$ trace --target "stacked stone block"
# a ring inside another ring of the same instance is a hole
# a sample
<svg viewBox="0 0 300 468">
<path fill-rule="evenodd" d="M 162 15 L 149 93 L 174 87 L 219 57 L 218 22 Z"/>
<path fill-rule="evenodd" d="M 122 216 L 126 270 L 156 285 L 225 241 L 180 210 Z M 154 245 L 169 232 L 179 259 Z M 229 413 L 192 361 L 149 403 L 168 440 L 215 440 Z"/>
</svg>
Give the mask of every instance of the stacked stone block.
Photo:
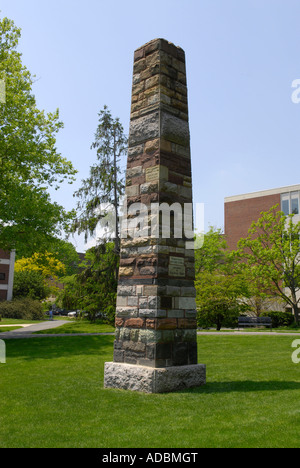
<svg viewBox="0 0 300 468">
<path fill-rule="evenodd" d="M 185 213 L 190 221 L 193 215 L 184 207 L 192 204 L 192 186 L 185 57 L 184 51 L 163 39 L 156 39 L 136 50 L 134 56 L 131 114 L 126 184 L 126 194 L 127 208 L 123 219 L 116 317 L 116 334 L 114 346 L 114 363 L 118 363 L 155 368 L 167 368 L 177 366 L 191 366 L 197 364 L 196 321 L 196 312 L 194 280 L 194 252 L 191 248 L 191 230 L 184 225 Z M 169 207 L 170 221 L 159 210 L 155 211 L 154 207 Z"/>
</svg>

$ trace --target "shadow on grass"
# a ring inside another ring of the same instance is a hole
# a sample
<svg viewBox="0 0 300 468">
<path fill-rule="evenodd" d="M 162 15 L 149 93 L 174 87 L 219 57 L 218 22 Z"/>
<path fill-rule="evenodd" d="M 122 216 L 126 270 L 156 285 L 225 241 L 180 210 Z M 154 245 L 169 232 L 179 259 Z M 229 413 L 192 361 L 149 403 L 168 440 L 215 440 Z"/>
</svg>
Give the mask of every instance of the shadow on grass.
<svg viewBox="0 0 300 468">
<path fill-rule="evenodd" d="M 222 393 L 227 393 L 238 392 L 236 393 L 250 392 L 267 391 L 300 390 L 300 382 L 292 381 L 254 381 L 246 380 L 244 381 L 235 381 L 213 382 L 209 382 L 203 386 L 185 390 L 181 393 L 199 393 L 203 394 Z"/>
</svg>

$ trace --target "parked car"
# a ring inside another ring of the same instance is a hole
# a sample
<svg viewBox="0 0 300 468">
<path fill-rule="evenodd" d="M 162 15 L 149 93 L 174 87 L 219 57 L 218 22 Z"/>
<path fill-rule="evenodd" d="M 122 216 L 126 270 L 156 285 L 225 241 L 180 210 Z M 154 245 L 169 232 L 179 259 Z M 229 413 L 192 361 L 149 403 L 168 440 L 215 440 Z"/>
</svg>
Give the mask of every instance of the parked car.
<svg viewBox="0 0 300 468">
<path fill-rule="evenodd" d="M 70 317 L 77 317 L 77 311 L 72 311 L 68 313 L 67 316 Z"/>
<path fill-rule="evenodd" d="M 58 309 L 58 312 L 60 316 L 66 316 L 68 315 L 68 311 L 65 309 Z"/>
</svg>

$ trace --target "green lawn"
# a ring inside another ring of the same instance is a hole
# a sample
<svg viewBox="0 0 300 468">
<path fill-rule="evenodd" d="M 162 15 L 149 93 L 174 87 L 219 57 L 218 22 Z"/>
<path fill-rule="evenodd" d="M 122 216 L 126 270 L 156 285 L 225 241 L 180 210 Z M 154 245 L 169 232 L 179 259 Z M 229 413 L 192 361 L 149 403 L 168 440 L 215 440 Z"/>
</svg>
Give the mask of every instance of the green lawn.
<svg viewBox="0 0 300 468">
<path fill-rule="evenodd" d="M 0 333 L 2 332 L 6 332 L 16 330 L 21 328 L 23 327 L 15 326 L 10 326 L 8 325 L 4 327 L 0 327 Z"/>
<path fill-rule="evenodd" d="M 33 447 L 178 448 L 227 447 L 299 447 L 300 411 L 300 364 L 293 364 L 291 358 L 293 337 L 283 336 L 218 336 L 199 336 L 199 362 L 207 364 L 207 384 L 203 387 L 170 394 L 150 395 L 120 390 L 103 388 L 103 374 L 104 362 L 112 360 L 113 336 L 61 337 L 6 340 L 6 364 L 0 364 L 0 389 L 1 401 L 0 424 L 0 447 Z"/>
<path fill-rule="evenodd" d="M 38 320 L 32 320 L 16 319 L 6 318 L 2 318 L 0 322 L 0 325 L 11 325 L 26 324 L 30 325 L 31 324 L 39 323 L 42 321 Z M 45 319 L 46 321 L 46 318 Z"/>
</svg>

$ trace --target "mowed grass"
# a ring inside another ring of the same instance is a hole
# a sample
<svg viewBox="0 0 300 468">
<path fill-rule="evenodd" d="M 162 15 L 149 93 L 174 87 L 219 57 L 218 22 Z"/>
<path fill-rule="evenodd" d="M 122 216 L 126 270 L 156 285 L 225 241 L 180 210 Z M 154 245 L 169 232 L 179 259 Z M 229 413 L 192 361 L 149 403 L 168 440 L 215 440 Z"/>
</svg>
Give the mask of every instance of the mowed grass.
<svg viewBox="0 0 300 468">
<path fill-rule="evenodd" d="M 207 364 L 207 384 L 203 387 L 167 394 L 144 394 L 121 390 L 103 388 L 104 362 L 112 360 L 114 336 L 60 337 L 6 340 L 6 364 L 0 364 L 0 448 L 34 447 L 159 448 L 246 447 L 299 447 L 300 411 L 300 366 L 292 362 L 291 355 L 294 350 L 291 345 L 295 337 L 281 336 L 221 336 L 199 336 L 198 341 L 199 362 Z"/>
<path fill-rule="evenodd" d="M 15 326 L 11 326 L 7 325 L 7 326 L 0 327 L 0 333 L 3 332 L 13 331 L 14 330 L 21 329 L 22 327 Z"/>
<path fill-rule="evenodd" d="M 42 331 L 34 332 L 37 334 L 62 334 L 69 333 L 67 334 L 80 333 L 114 333 L 115 329 L 113 326 L 104 323 L 100 321 L 92 322 L 85 320 L 78 320 L 74 319 L 69 321 L 70 322 L 52 329 L 47 329 Z M 65 320 L 65 317 L 60 317 L 60 320 Z"/>
</svg>

